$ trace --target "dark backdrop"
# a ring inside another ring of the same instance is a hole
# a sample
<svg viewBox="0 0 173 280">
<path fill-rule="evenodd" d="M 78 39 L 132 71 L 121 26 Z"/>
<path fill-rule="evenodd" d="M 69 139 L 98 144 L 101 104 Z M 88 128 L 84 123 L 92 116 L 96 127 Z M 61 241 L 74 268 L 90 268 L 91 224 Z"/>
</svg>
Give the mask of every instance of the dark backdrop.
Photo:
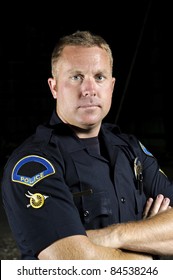
<svg viewBox="0 0 173 280">
<path fill-rule="evenodd" d="M 172 10 L 170 1 L 156 1 L 142 0 L 127 1 L 95 2 L 67 2 L 59 4 L 51 1 L 36 6 L 30 2 L 24 2 L 20 5 L 7 3 L 1 11 L 1 20 L 0 63 L 1 67 L 0 84 L 0 118 L 1 122 L 0 151 L 0 159 L 2 167 L 12 150 L 28 136 L 35 131 L 37 124 L 44 121 L 51 115 L 54 103 L 47 84 L 47 79 L 50 75 L 50 56 L 54 45 L 60 36 L 79 30 L 88 30 L 101 35 L 107 40 L 112 49 L 114 57 L 114 74 L 117 80 L 111 110 L 105 121 L 115 122 L 120 126 L 122 131 L 136 134 L 145 145 L 162 161 L 173 156 L 172 131 L 172 50 L 171 46 L 172 36 Z"/>
</svg>

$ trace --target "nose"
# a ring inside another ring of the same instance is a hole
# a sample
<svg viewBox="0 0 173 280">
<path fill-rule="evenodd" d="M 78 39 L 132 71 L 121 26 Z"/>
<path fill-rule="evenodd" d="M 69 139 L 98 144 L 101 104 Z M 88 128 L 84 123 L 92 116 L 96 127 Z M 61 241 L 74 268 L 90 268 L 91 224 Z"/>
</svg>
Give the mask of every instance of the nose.
<svg viewBox="0 0 173 280">
<path fill-rule="evenodd" d="M 83 81 L 81 87 L 81 91 L 83 96 L 85 97 L 92 96 L 96 96 L 96 93 L 95 82 L 90 79 L 86 79 L 84 80 Z"/>
</svg>

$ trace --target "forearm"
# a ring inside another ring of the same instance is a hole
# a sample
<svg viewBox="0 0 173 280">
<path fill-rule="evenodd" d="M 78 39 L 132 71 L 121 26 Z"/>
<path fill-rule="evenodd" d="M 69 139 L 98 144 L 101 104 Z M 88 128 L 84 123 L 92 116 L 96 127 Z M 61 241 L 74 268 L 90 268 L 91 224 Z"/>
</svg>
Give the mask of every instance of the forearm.
<svg viewBox="0 0 173 280">
<path fill-rule="evenodd" d="M 86 236 L 82 236 L 78 235 L 79 236 L 72 236 L 59 240 L 55 242 L 45 249 L 38 254 L 38 259 L 47 260 L 151 260 L 152 258 L 150 255 L 142 253 L 131 252 L 119 249 L 110 248 L 97 245 L 90 241 Z"/>
<path fill-rule="evenodd" d="M 116 230 L 119 238 L 119 244 L 120 242 L 119 248 L 123 248 L 140 252 L 147 252 L 152 254 L 156 254 L 163 255 L 161 254 L 173 255 L 173 208 L 164 212 L 158 214 L 150 218 L 145 219 L 138 222 L 132 222 L 125 224 L 119 225 Z M 115 236 L 114 239 L 115 242 Z"/>
<path fill-rule="evenodd" d="M 138 252 L 146 252 L 152 254 L 164 255 L 166 254 L 173 255 L 173 209 L 160 213 L 150 218 L 143 220 L 135 222 L 124 223 L 115 225 L 96 231 L 92 230 L 87 232 L 88 236 L 91 240 L 97 244 L 108 247 L 125 249 Z"/>
</svg>

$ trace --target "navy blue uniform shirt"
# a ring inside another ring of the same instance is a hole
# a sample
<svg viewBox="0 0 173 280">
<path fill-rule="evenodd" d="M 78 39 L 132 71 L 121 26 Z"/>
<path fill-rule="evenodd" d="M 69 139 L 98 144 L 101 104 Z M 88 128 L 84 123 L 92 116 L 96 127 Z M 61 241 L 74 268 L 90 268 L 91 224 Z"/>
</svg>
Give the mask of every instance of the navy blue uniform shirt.
<svg viewBox="0 0 173 280">
<path fill-rule="evenodd" d="M 134 136 L 121 133 L 116 125 L 104 123 L 102 124 L 98 138 L 85 140 L 79 139 L 74 133 L 69 126 L 63 123 L 54 112 L 49 124 L 38 126 L 36 133 L 29 138 L 12 153 L 5 167 L 2 182 L 2 196 L 5 209 L 12 232 L 21 252 L 21 259 L 36 259 L 39 252 L 58 239 L 74 235 L 86 235 L 85 229 L 101 228 L 113 224 L 142 219 L 143 210 L 148 197 L 155 197 L 160 193 L 170 198 L 173 206 L 173 184 L 160 169 L 156 159 Z"/>
</svg>

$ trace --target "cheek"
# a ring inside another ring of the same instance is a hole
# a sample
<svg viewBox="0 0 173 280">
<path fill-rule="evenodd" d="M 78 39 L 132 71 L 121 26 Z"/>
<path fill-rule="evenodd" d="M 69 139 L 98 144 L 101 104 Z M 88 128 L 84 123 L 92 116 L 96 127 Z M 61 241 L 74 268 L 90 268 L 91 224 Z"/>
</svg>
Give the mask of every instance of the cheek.
<svg viewBox="0 0 173 280">
<path fill-rule="evenodd" d="M 61 99 L 62 99 L 67 102 L 68 102 L 69 99 L 69 102 L 73 102 L 77 97 L 78 88 L 76 88 L 68 83 L 69 82 L 64 82 L 59 89 L 60 95 L 61 95 Z"/>
<path fill-rule="evenodd" d="M 110 106 L 112 101 L 112 93 L 109 89 L 109 91 L 104 91 L 107 93 L 105 94 L 104 95 L 104 103 L 106 106 Z"/>
</svg>

